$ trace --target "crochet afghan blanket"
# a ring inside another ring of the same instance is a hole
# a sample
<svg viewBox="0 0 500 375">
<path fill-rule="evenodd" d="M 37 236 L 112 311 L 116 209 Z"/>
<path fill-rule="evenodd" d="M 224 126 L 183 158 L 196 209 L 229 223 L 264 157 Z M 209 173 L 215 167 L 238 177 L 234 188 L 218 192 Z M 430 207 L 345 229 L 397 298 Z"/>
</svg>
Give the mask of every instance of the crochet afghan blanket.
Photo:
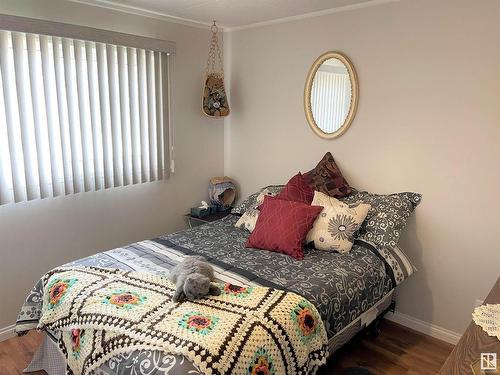
<svg viewBox="0 0 500 375">
<path fill-rule="evenodd" d="M 220 284 L 221 295 L 180 303 L 173 303 L 171 299 L 176 287 L 165 277 L 131 271 L 83 267 L 79 268 L 58 268 L 43 276 L 44 294 L 42 316 L 38 327 L 62 331 L 61 348 L 66 357 L 68 374 L 89 374 L 114 355 L 139 349 L 158 350 L 174 354 L 184 355 L 206 374 L 314 374 L 318 366 L 325 363 L 328 352 L 326 331 L 316 308 L 302 297 L 294 293 L 262 287 L 243 287 L 230 284 Z"/>
</svg>

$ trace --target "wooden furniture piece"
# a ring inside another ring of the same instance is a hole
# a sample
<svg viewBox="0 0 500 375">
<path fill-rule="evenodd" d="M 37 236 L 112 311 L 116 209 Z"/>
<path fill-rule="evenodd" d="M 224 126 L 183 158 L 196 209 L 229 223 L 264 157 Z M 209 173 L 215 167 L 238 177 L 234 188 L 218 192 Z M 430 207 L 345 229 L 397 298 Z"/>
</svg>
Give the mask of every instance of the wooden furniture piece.
<svg viewBox="0 0 500 375">
<path fill-rule="evenodd" d="M 484 331 L 472 321 L 469 326 L 439 372 L 440 375 L 467 375 L 472 374 L 471 364 L 480 359 L 481 353 L 497 353 L 497 358 L 500 357 L 500 341 L 498 338 L 489 336 Z M 484 304 L 496 304 L 500 303 L 500 276 L 496 283 L 484 302 Z"/>
<path fill-rule="evenodd" d="M 221 219 L 230 214 L 230 213 L 229 209 L 228 211 L 217 212 L 211 215 L 206 216 L 202 218 L 195 217 L 190 214 L 186 214 L 185 216 L 187 224 L 190 228 L 191 228 L 208 223 Z"/>
</svg>

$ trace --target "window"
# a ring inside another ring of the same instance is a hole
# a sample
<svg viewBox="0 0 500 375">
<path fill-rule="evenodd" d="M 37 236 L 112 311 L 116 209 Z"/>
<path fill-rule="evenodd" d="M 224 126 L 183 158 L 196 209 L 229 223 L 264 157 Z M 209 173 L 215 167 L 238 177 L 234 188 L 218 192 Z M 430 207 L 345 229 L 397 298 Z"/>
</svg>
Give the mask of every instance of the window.
<svg viewBox="0 0 500 375">
<path fill-rule="evenodd" d="M 0 30 L 0 204 L 91 191 L 164 179 L 170 175 L 171 153 L 171 138 L 169 100 L 169 53 L 70 38 Z"/>
</svg>

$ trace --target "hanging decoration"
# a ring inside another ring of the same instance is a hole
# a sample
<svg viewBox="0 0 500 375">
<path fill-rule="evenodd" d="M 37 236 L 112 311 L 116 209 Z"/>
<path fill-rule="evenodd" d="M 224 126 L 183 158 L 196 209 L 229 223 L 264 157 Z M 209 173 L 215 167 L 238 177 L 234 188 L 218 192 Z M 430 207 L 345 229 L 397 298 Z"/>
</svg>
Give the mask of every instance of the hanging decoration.
<svg viewBox="0 0 500 375">
<path fill-rule="evenodd" d="M 224 86 L 223 61 L 221 47 L 219 46 L 218 33 L 218 28 L 214 20 L 211 29 L 212 34 L 209 49 L 206 71 L 206 78 L 204 87 L 202 105 L 204 113 L 208 116 L 214 118 L 226 117 L 230 113 L 229 105 Z M 223 39 L 221 39 L 221 44 L 223 44 Z"/>
</svg>

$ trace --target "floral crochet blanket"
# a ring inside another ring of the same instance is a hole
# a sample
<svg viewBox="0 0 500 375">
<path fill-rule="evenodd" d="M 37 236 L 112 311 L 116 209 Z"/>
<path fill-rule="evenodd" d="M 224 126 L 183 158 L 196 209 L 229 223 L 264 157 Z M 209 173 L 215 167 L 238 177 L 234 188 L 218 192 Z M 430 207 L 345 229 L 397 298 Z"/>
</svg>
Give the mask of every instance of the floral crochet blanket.
<svg viewBox="0 0 500 375">
<path fill-rule="evenodd" d="M 43 279 L 44 289 L 43 309 L 38 328 L 46 328 L 62 331 L 61 348 L 67 359 L 68 374 L 89 374 L 110 358 L 118 354 L 139 349 L 159 350 L 174 354 L 183 354 L 206 374 L 313 374 L 319 366 L 325 363 L 328 354 L 327 337 L 323 323 L 315 307 L 302 297 L 294 293 L 257 286 L 243 287 L 230 284 L 220 284 L 221 295 L 175 304 L 171 300 L 176 287 L 165 277 L 140 272 L 90 267 L 75 268 L 58 268 L 46 274 Z"/>
</svg>

